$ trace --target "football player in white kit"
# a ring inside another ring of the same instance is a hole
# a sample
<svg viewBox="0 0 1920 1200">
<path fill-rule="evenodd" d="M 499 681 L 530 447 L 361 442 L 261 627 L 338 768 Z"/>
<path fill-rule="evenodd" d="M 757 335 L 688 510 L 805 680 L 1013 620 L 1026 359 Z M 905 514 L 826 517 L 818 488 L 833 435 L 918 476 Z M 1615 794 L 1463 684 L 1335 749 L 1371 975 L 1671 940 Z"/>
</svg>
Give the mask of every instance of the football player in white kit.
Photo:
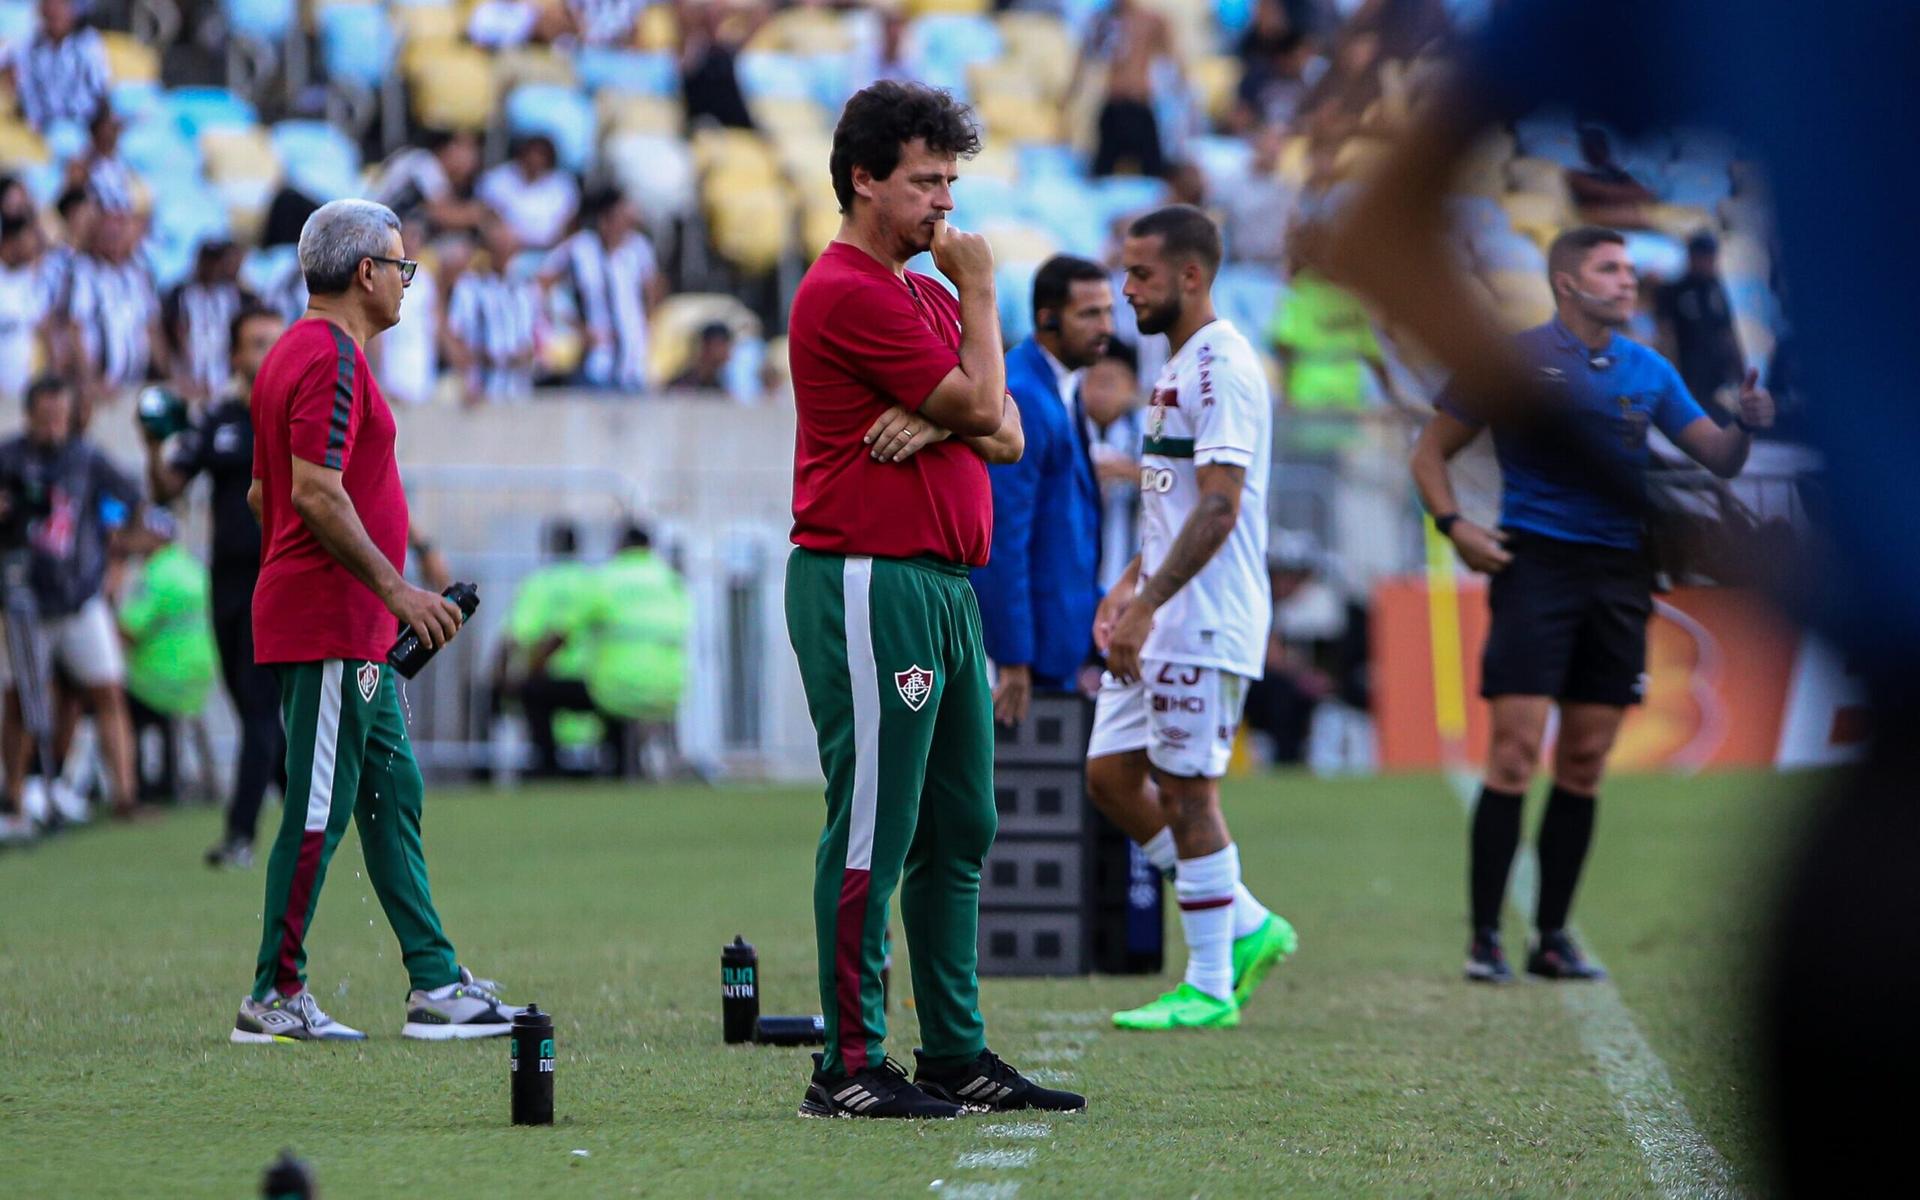
<svg viewBox="0 0 1920 1200">
<path fill-rule="evenodd" d="M 1268 386 L 1257 354 L 1241 333 L 1214 313 L 1210 289 L 1222 258 L 1221 236 L 1210 218 L 1191 206 L 1171 206 L 1135 220 L 1124 243 L 1125 293 L 1143 333 L 1167 333 L 1172 353 L 1154 388 L 1143 449 L 1141 551 L 1098 608 L 1094 636 L 1107 658 L 1088 755 L 1088 787 L 1096 806 L 1137 842 L 1160 871 L 1172 871 L 1190 958 L 1184 980 L 1175 990 L 1141 1007 L 1113 1015 L 1122 1029 L 1226 1028 L 1238 1025 L 1240 1008 L 1272 967 L 1298 946 L 1293 927 L 1260 904 L 1240 881 L 1239 857 L 1220 810 L 1218 780 L 1226 771 L 1248 684 L 1263 675 L 1272 606 L 1266 563 L 1267 527 L 1265 492 L 1270 466 L 1272 415 Z"/>
</svg>

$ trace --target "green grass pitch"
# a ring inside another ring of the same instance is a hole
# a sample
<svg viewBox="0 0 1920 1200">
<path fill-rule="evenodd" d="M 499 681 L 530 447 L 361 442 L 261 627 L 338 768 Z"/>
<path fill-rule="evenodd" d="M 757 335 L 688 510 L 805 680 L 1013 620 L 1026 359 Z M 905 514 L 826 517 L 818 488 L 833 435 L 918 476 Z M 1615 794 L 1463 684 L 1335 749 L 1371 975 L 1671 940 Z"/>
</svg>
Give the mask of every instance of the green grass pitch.
<svg viewBox="0 0 1920 1200">
<path fill-rule="evenodd" d="M 329 1198 L 393 1196 L 1433 1196 L 1650 1194 L 1650 1170 L 1561 996 L 1537 983 L 1492 992 L 1462 984 L 1465 820 L 1453 793 L 1431 776 L 1336 782 L 1282 775 L 1228 783 L 1225 801 L 1251 887 L 1300 929 L 1303 951 L 1270 978 L 1237 1031 L 1169 1036 L 1117 1033 L 1103 1018 L 1167 986 L 1143 977 L 984 982 L 991 1044 L 1017 1065 L 1054 1071 L 1092 1098 L 1086 1115 L 916 1124 L 800 1121 L 805 1051 L 721 1045 L 717 961 L 721 944 L 741 932 L 760 947 L 764 1012 L 815 1012 L 809 880 L 820 805 L 811 789 L 540 788 L 430 792 L 426 830 L 435 894 L 463 961 L 555 1013 L 559 1051 L 554 1128 L 509 1127 L 505 1041 L 416 1045 L 399 1039 L 406 983 L 351 832 L 334 861 L 310 941 L 313 990 L 332 1014 L 372 1036 L 361 1045 L 234 1047 L 225 1040 L 258 940 L 262 873 L 212 874 L 196 858 L 217 830 L 211 811 L 184 811 L 153 827 L 89 830 L 0 856 L 0 1192 L 10 1196 L 246 1196 L 282 1146 L 307 1159 Z M 1704 1135 L 1750 1194 L 1766 1189 L 1745 1026 L 1770 866 L 1802 818 L 1809 780 L 1753 774 L 1617 780 L 1608 787 L 1576 919 Z M 911 1062 L 912 1015 L 898 961 L 892 1053 Z M 1185 961 L 1176 926 L 1170 926 L 1170 973 Z M 1510 914 L 1509 946 L 1525 938 Z"/>
</svg>

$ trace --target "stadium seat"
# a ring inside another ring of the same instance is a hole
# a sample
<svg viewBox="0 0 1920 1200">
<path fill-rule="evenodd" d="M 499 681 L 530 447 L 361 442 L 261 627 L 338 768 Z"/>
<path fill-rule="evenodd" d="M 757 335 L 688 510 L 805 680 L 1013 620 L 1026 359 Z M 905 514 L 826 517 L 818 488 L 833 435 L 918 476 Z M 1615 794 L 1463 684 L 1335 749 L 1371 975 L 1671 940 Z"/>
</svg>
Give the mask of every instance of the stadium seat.
<svg viewBox="0 0 1920 1200">
<path fill-rule="evenodd" d="M 492 58 L 496 87 L 503 95 L 520 86 L 530 84 L 542 84 L 571 88 L 577 83 L 574 57 L 549 48 L 530 46 L 494 54 Z"/>
<path fill-rule="evenodd" d="M 736 59 L 736 73 L 743 95 L 749 100 L 772 98 L 809 99 L 814 95 L 814 79 L 803 59 L 793 55 L 773 52 L 746 52 Z"/>
<path fill-rule="evenodd" d="M 1491 273 L 1484 279 L 1509 327 L 1524 328 L 1543 323 L 1553 315 L 1554 305 L 1551 287 L 1542 273 L 1535 271 L 1501 271 Z"/>
<path fill-rule="evenodd" d="M 977 228 L 990 244 L 996 262 L 1016 262 L 1039 263 L 1059 252 L 1061 248 L 1053 234 L 1045 227 L 1013 218 L 1002 217 L 979 222 Z"/>
<path fill-rule="evenodd" d="M 332 4 L 317 13 L 321 61 L 330 80 L 376 91 L 391 68 L 398 40 L 384 8 L 369 4 Z"/>
<path fill-rule="evenodd" d="M 1022 144 L 1015 148 L 1019 177 L 1024 181 L 1032 182 L 1044 179 L 1079 179 L 1085 174 L 1085 166 L 1072 147 L 1064 144 Z"/>
<path fill-rule="evenodd" d="M 608 89 L 644 96 L 678 98 L 680 94 L 678 69 L 672 56 L 661 52 L 646 52 L 605 47 L 582 47 L 574 55 L 574 68 L 580 84 L 592 93 Z"/>
<path fill-rule="evenodd" d="M 1062 136 L 1060 111 L 1057 105 L 1043 99 L 1017 94 L 996 93 L 978 96 L 974 106 L 988 136 L 997 141 L 1054 143 Z"/>
<path fill-rule="evenodd" d="M 1537 243 L 1545 245 L 1570 221 L 1571 213 L 1564 199 L 1533 193 L 1510 193 L 1499 200 L 1514 229 L 1534 239 Z"/>
<path fill-rule="evenodd" d="M 615 90 L 600 90 L 594 98 L 603 137 L 625 132 L 665 134 L 677 134 L 685 127 L 684 109 L 677 98 L 638 94 Z"/>
<path fill-rule="evenodd" d="M 160 75 L 160 60 L 157 52 L 129 34 L 115 31 L 102 32 L 101 37 L 107 60 L 109 77 L 114 82 L 158 82 Z"/>
<path fill-rule="evenodd" d="M 1253 148 L 1247 140 L 1233 137 L 1206 135 L 1188 138 L 1186 151 L 1187 157 L 1197 165 L 1211 187 L 1227 186 L 1247 178 L 1252 168 Z"/>
<path fill-rule="evenodd" d="M 1078 52 L 1077 44 L 1071 32 L 1059 18 L 1046 12 L 1006 12 L 998 17 L 997 24 L 1005 51 L 1004 61 L 1016 67 L 1033 79 L 1042 93 L 1057 99 L 1062 98 L 1069 84 Z"/>
<path fill-rule="evenodd" d="M 999 31 L 992 21 L 982 16 L 950 11 L 917 18 L 906 30 L 904 52 L 905 58 L 917 77 L 930 85 L 948 89 L 964 100 L 968 98 L 966 70 L 972 63 L 989 62 L 1000 57 L 1003 46 Z"/>
<path fill-rule="evenodd" d="M 1114 176 L 1094 181 L 1091 185 L 1102 219 L 1109 221 L 1131 216 L 1159 206 L 1166 202 L 1167 186 L 1162 180 L 1135 176 Z"/>
<path fill-rule="evenodd" d="M 27 41 L 34 35 L 38 27 L 37 5 L 34 0 L 0 0 L 0 46 L 10 46 Z"/>
<path fill-rule="evenodd" d="M 216 185 L 239 181 L 277 181 L 280 176 L 280 160 L 265 130 L 258 126 L 244 129 L 213 129 L 202 133 L 198 140 L 204 160 L 206 180 Z"/>
<path fill-rule="evenodd" d="M 1285 288 L 1277 276 L 1267 268 L 1245 264 L 1230 264 L 1221 268 L 1214 286 L 1214 295 L 1219 315 L 1233 322 L 1235 326 L 1257 341 L 1278 307 Z"/>
<path fill-rule="evenodd" d="M 695 166 L 686 144 L 676 133 L 620 132 L 608 137 L 603 150 L 603 161 L 619 184 L 656 228 L 694 210 L 697 196 Z"/>
<path fill-rule="evenodd" d="M 1505 164 L 1505 179 L 1510 188 L 1516 192 L 1533 193 L 1559 198 L 1564 202 L 1570 200 L 1566 179 L 1566 168 L 1553 160 L 1522 155 L 1509 161 Z"/>
<path fill-rule="evenodd" d="M 1231 55 L 1218 54 L 1196 57 L 1188 66 L 1188 78 L 1203 111 L 1216 126 L 1230 116 L 1235 105 L 1243 67 L 1238 57 Z"/>
<path fill-rule="evenodd" d="M 459 8 L 447 3 L 427 4 L 396 4 L 392 14 L 396 29 L 402 41 L 410 52 L 417 45 L 441 45 L 460 42 L 464 37 L 463 17 Z"/>
<path fill-rule="evenodd" d="M 852 47 L 853 35 L 841 14 L 810 7 L 795 6 L 776 13 L 757 31 L 745 48 L 750 52 L 769 51 L 808 56 L 844 53 Z"/>
<path fill-rule="evenodd" d="M 1712 229 L 1716 223 L 1713 213 L 1706 209 L 1688 206 L 1665 204 L 1647 205 L 1643 214 L 1650 227 L 1673 237 L 1683 239 L 1702 229 Z"/>
<path fill-rule="evenodd" d="M 1038 268 L 1038 261 L 996 262 L 995 274 L 997 307 L 1004 344 L 1011 346 L 1032 334 L 1032 283 Z"/>
<path fill-rule="evenodd" d="M 568 88 L 545 84 L 524 84 L 507 96 L 504 110 L 508 132 L 516 136 L 535 133 L 544 134 L 552 139 L 558 153 L 559 165 L 565 170 L 577 173 L 584 172 L 591 162 L 597 138 L 597 116 L 592 103 L 584 93 Z"/>
<path fill-rule="evenodd" d="M 361 158 L 358 146 L 340 130 L 325 121 L 287 120 L 273 126 L 270 133 L 271 143 L 285 169 L 289 181 L 312 198 L 323 202 L 356 194 L 360 189 Z"/>
<path fill-rule="evenodd" d="M 954 215 L 957 224 L 967 229 L 977 229 L 990 221 L 1023 220 L 1027 207 L 1021 189 L 1008 182 L 991 176 L 968 174 L 963 172 L 953 189 Z"/>
<path fill-rule="evenodd" d="M 1286 138 L 1283 144 L 1276 172 L 1280 178 L 1297 188 L 1304 187 L 1310 171 L 1309 142 L 1305 136 L 1294 135 Z"/>
<path fill-rule="evenodd" d="M 43 139 L 25 124 L 9 119 L 0 119 L 0 161 L 9 164 L 39 164 L 49 162 L 51 158 L 49 150 Z"/>
<path fill-rule="evenodd" d="M 115 84 L 109 90 L 109 103 L 114 112 L 126 123 L 140 119 L 160 109 L 164 102 L 164 91 L 157 82 L 128 82 Z"/>
<path fill-rule="evenodd" d="M 232 34 L 258 43 L 276 45 L 284 41 L 293 28 L 297 9 L 296 0 L 222 0 L 221 11 L 227 28 Z"/>
<path fill-rule="evenodd" d="M 837 236 L 842 219 L 835 202 L 830 199 L 825 201 L 811 200 L 804 205 L 802 213 L 802 248 L 810 262 Z"/>
<path fill-rule="evenodd" d="M 41 138 L 48 152 L 54 160 L 63 164 L 84 152 L 89 142 L 88 132 L 79 122 L 67 120 L 54 121 L 41 131 Z"/>
<path fill-rule="evenodd" d="M 1029 218 L 1048 227 L 1066 252 L 1085 257 L 1097 257 L 1106 240 L 1109 221 L 1100 197 L 1084 179 L 1063 176 L 1046 178 L 1023 184 L 1021 191 L 1025 199 Z"/>
<path fill-rule="evenodd" d="M 1624 233 L 1628 257 L 1640 275 L 1665 280 L 1676 278 L 1685 271 L 1686 253 L 1682 239 L 1657 231 L 1628 231 Z"/>
<path fill-rule="evenodd" d="M 237 127 L 252 127 L 259 123 L 253 105 L 222 88 L 208 87 L 185 87 L 172 89 L 166 95 L 166 106 L 184 136 L 194 138 L 207 129 Z"/>
<path fill-rule="evenodd" d="M 175 121 L 162 117 L 149 118 L 129 123 L 122 133 L 119 144 L 120 157 L 138 174 L 152 180 L 173 176 L 183 176 L 198 180 L 202 173 L 201 157 L 197 144 L 183 134 Z"/>
<path fill-rule="evenodd" d="M 1676 162 L 1667 169 L 1661 197 L 1666 203 L 1710 209 L 1714 208 L 1729 197 L 1732 189 L 1731 179 L 1725 165 L 1688 162 Z"/>
<path fill-rule="evenodd" d="M 411 99 L 414 117 L 425 127 L 473 131 L 483 131 L 492 120 L 496 99 L 492 61 L 484 52 L 465 46 L 452 46 L 433 61 L 431 70 L 425 70 L 411 79 Z"/>
<path fill-rule="evenodd" d="M 777 144 L 791 137 L 810 138 L 831 135 L 830 117 L 809 98 L 771 97 L 749 102 L 756 126 Z"/>
<path fill-rule="evenodd" d="M 761 337 L 761 324 L 750 308 L 733 295 L 712 293 L 684 293 L 668 297 L 650 316 L 649 373 L 654 386 L 660 386 L 683 370 L 690 355 L 693 336 L 704 326 L 715 323 L 727 324 L 739 340 Z"/>
<path fill-rule="evenodd" d="M 754 176 L 766 183 L 772 183 L 780 178 L 779 164 L 767 143 L 754 131 L 728 128 L 707 128 L 699 131 L 691 138 L 690 145 L 694 162 L 703 176 L 721 170 L 735 177 Z"/>
<path fill-rule="evenodd" d="M 678 19 L 672 5 L 663 3 L 650 3 L 642 10 L 636 25 L 635 36 L 636 44 L 641 50 L 649 52 L 675 52 L 679 41 Z"/>
</svg>

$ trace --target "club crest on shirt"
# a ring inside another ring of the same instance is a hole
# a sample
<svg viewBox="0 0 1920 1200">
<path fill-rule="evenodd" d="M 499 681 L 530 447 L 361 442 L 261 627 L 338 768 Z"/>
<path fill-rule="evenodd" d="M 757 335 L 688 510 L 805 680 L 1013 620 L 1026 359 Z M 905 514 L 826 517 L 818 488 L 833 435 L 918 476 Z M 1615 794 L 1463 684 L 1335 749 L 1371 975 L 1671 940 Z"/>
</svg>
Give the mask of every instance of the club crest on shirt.
<svg viewBox="0 0 1920 1200">
<path fill-rule="evenodd" d="M 911 711 L 917 712 L 922 709 L 931 695 L 935 679 L 933 672 L 915 665 L 908 669 L 894 674 L 896 686 L 903 701 Z"/>
<path fill-rule="evenodd" d="M 359 692 L 365 702 L 371 703 L 378 688 L 380 675 L 379 666 L 372 662 L 364 662 L 356 671 L 356 681 Z"/>
</svg>

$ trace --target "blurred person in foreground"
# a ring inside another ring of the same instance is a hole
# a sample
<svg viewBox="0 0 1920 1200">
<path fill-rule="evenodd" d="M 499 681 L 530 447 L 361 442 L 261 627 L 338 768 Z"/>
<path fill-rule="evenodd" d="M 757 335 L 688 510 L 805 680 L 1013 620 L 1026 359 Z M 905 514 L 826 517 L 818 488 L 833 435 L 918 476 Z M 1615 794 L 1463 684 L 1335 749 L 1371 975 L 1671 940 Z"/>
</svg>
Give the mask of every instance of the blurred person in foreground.
<svg viewBox="0 0 1920 1200">
<path fill-rule="evenodd" d="M 253 595 L 255 659 L 279 671 L 288 751 L 288 793 L 266 874 L 262 932 L 251 991 L 242 1001 L 229 1035 L 234 1044 L 364 1039 L 364 1034 L 329 1017 L 306 987 L 306 940 L 332 855 L 351 821 L 356 822 L 368 876 L 398 942 L 410 984 L 402 1037 L 435 1041 L 507 1034 L 514 1009 L 500 999 L 498 986 L 459 965 L 430 894 L 421 830 L 425 786 L 405 724 L 396 679 L 384 660 L 402 623 L 436 651 L 458 634 L 463 614 L 451 600 L 405 580 L 409 509 L 395 460 L 395 419 L 368 369 L 363 346 L 395 323 L 415 264 L 403 257 L 399 219 L 371 200 L 340 200 L 321 206 L 309 219 L 297 246 L 310 307 L 266 355 L 253 388 L 254 480 L 248 497 L 264 531 L 261 572 Z"/>
<path fill-rule="evenodd" d="M 252 603 L 261 560 L 261 527 L 247 497 L 253 481 L 254 433 L 249 405 L 254 380 L 287 326 L 276 311 L 252 305 L 234 313 L 226 341 L 231 349 L 227 390 L 170 440 L 147 434 L 147 481 L 156 504 L 171 504 L 202 473 L 210 479 L 211 553 L 211 613 L 223 681 L 240 728 L 240 746 L 222 837 L 204 853 L 208 866 L 251 867 L 259 812 L 270 781 L 286 796 L 287 786 L 279 684 L 272 669 L 255 662 Z"/>
<path fill-rule="evenodd" d="M 1219 230 L 1200 209 L 1175 205 L 1150 212 L 1129 225 L 1122 253 L 1127 279 L 1123 292 L 1144 334 L 1167 334 L 1172 354 L 1153 386 L 1140 472 L 1141 549 L 1095 611 L 1094 641 L 1106 658 L 1087 755 L 1088 795 L 1162 873 L 1173 872 L 1189 964 L 1175 989 L 1142 1006 L 1112 1014 L 1115 1026 L 1128 1030 L 1231 1029 L 1268 972 L 1298 947 L 1291 924 L 1265 907 L 1242 882 L 1239 852 L 1220 807 L 1219 782 L 1226 772 L 1249 681 L 1262 674 L 1272 606 L 1265 566 L 1273 412 L 1264 369 L 1246 336 L 1215 312 L 1212 290 L 1223 256 Z"/>
<path fill-rule="evenodd" d="M 985 649 L 997 672 L 994 704 L 996 720 L 1011 726 L 1026 720 L 1033 694 L 1077 691 L 1080 672 L 1092 656 L 1092 617 L 1099 600 L 1100 494 L 1089 449 L 1079 388 L 1085 371 L 1101 357 L 1112 334 L 1114 300 L 1104 267 L 1083 259 L 1057 255 L 1040 265 L 1032 286 L 1033 335 L 1007 352 L 1007 390 L 1019 406 L 1027 444 L 1019 462 L 990 467 L 994 522 L 993 549 L 988 564 L 971 575 L 981 609 Z"/>
<path fill-rule="evenodd" d="M 1738 422 L 1724 429 L 1708 417 L 1669 362 L 1621 333 L 1637 309 L 1638 281 L 1621 233 L 1588 225 L 1563 232 L 1549 248 L 1547 268 L 1557 310 L 1553 321 L 1517 336 L 1518 352 L 1532 365 L 1555 424 L 1535 430 L 1496 420 L 1491 425 L 1502 477 L 1500 529 L 1486 530 L 1461 516 L 1446 466 L 1489 422 L 1470 394 L 1449 385 L 1411 455 L 1413 477 L 1427 510 L 1470 568 L 1488 574 L 1490 619 L 1480 693 L 1490 703 L 1492 731 L 1485 782 L 1474 808 L 1470 846 L 1471 939 L 1465 977 L 1481 983 L 1512 981 L 1498 931 L 1510 867 L 1519 840 L 1524 796 L 1539 765 L 1549 718 L 1558 709 L 1552 783 L 1538 838 L 1540 872 L 1536 932 L 1526 963 L 1528 974 L 1551 980 L 1596 981 L 1606 973 L 1583 956 L 1567 928 L 1573 897 L 1591 843 L 1598 789 L 1627 708 L 1643 700 L 1654 575 L 1644 542 L 1645 509 L 1595 486 L 1586 459 L 1605 456 L 1609 476 L 1639 479 L 1650 465 L 1649 432 L 1655 429 L 1721 479 L 1737 476 L 1750 452 L 1752 434 L 1772 424 L 1772 399 L 1750 379 L 1741 393 Z"/>
<path fill-rule="evenodd" d="M 949 226 L 958 161 L 981 148 L 973 115 L 945 92 L 881 81 L 849 99 L 834 131 L 829 168 L 843 220 L 838 234 L 809 269 L 793 300 L 789 340 L 797 422 L 792 553 L 787 567 L 786 616 L 826 774 L 827 818 L 818 843 L 813 900 L 826 1037 L 799 1111 L 806 1117 L 956 1118 L 969 1108 L 1079 1110 L 1085 1098 L 1035 1085 L 989 1050 L 978 1002 L 977 943 L 980 870 L 995 833 L 992 708 L 978 608 L 967 574 L 987 562 L 993 529 L 987 464 L 1017 461 L 1024 444 L 1018 408 L 1006 394 L 991 251 L 984 238 Z M 886 1055 L 882 972 L 888 908 L 898 887 L 923 1044 L 913 1080 Z M 959 293 L 904 267 L 907 260 L 927 250 Z"/>
<path fill-rule="evenodd" d="M 110 803 L 116 817 L 134 816 L 137 804 L 131 731 L 125 695 L 125 660 L 104 591 L 112 536 L 134 516 L 140 504 L 140 489 L 88 439 L 74 432 L 75 394 L 67 381 L 44 375 L 27 387 L 25 432 L 0 444 L 0 519 L 23 534 L 29 557 L 27 583 L 37 614 L 38 635 L 50 650 L 53 667 L 81 690 L 94 715 L 110 778 Z M 0 755 L 4 755 L 8 808 L 20 813 L 31 747 L 17 686 L 8 691 Z M 30 663 L 12 662 L 14 674 L 31 669 Z"/>
<path fill-rule="evenodd" d="M 1709 122 L 1740 138 L 1771 173 L 1784 273 L 1792 285 L 1799 383 L 1818 399 L 1805 407 L 1805 433 L 1841 467 L 1826 477 L 1826 543 L 1779 567 L 1776 587 L 1856 664 L 1871 691 L 1875 730 L 1865 764 L 1834 781 L 1811 826 L 1798 835 L 1769 938 L 1760 1027 L 1777 1186 L 1793 1195 L 1874 1194 L 1907 1181 L 1903 1147 L 1912 1105 L 1888 1102 L 1920 1071 L 1920 1045 L 1908 1033 L 1912 996 L 1920 985 L 1920 903 L 1910 869 L 1920 854 L 1920 809 L 1911 798 L 1919 762 L 1904 732 L 1920 714 L 1920 531 L 1907 516 L 1920 411 L 1891 381 L 1907 371 L 1911 281 L 1920 274 L 1920 243 L 1886 234 L 1908 224 L 1907 198 L 1920 189 L 1920 162 L 1888 149 L 1886 119 L 1920 102 L 1909 49 L 1920 40 L 1920 7 L 1853 0 L 1826 6 L 1703 0 L 1681 6 L 1642 0 L 1599 6 L 1530 1 L 1505 6 L 1480 38 L 1457 88 L 1384 163 L 1325 252 L 1330 267 L 1488 397 L 1529 395 L 1531 373 L 1472 294 L 1446 249 L 1443 196 L 1482 130 L 1551 102 L 1624 126 Z M 1844 73 L 1847 88 L 1780 88 L 1779 80 Z M 1488 412 L 1509 418 L 1514 401 Z"/>
<path fill-rule="evenodd" d="M 590 571 L 577 614 L 578 635 L 586 646 L 584 688 L 593 710 L 613 725 L 611 741 L 624 752 L 626 742 L 619 725 L 637 725 L 649 743 L 659 733 L 670 749 L 673 725 L 686 682 L 686 639 L 691 623 L 691 606 L 678 572 L 654 551 L 651 533 L 644 525 L 629 524 L 613 559 Z M 665 775 L 671 763 L 671 751 L 663 755 L 666 765 L 651 774 Z M 615 762 L 615 773 L 624 773 L 625 762 Z"/>
<path fill-rule="evenodd" d="M 210 622 L 210 587 L 206 568 L 177 542 L 178 530 L 170 512 L 157 505 L 147 509 L 143 523 L 122 537 L 122 550 L 140 561 L 118 605 L 118 626 L 127 651 L 127 689 L 142 801 L 172 804 L 178 801 L 178 743 L 175 723 L 202 713 L 214 678 L 215 647 Z M 157 775 L 147 772 L 137 748 L 149 729 L 158 732 L 161 754 Z"/>
</svg>

